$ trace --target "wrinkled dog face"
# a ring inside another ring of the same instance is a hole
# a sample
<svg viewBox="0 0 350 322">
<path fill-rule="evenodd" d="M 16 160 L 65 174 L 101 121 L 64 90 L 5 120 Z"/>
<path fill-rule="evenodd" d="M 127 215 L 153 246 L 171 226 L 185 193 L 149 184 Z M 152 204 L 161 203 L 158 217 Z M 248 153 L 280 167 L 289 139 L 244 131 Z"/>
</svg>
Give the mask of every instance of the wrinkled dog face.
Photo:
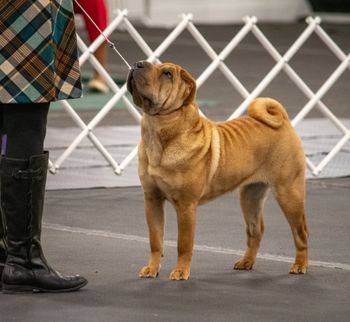
<svg viewBox="0 0 350 322">
<path fill-rule="evenodd" d="M 196 86 L 194 80 L 190 74 L 178 66 L 170 63 L 158 64 L 152 64 L 146 61 L 135 63 L 128 76 L 127 83 L 128 90 L 133 96 L 134 103 L 142 109 L 146 113 L 150 115 L 161 115 L 168 114 L 193 101 L 195 97 Z"/>
</svg>

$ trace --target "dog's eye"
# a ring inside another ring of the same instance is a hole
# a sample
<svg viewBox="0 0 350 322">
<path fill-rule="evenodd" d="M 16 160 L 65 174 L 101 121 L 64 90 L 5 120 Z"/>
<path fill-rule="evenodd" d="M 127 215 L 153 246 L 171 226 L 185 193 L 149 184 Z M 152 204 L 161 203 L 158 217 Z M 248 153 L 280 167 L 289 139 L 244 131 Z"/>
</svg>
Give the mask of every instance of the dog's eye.
<svg viewBox="0 0 350 322">
<path fill-rule="evenodd" d="M 167 70 L 165 70 L 164 72 L 163 70 L 163 75 L 164 75 L 169 78 L 172 78 L 172 74 L 171 71 Z"/>
</svg>

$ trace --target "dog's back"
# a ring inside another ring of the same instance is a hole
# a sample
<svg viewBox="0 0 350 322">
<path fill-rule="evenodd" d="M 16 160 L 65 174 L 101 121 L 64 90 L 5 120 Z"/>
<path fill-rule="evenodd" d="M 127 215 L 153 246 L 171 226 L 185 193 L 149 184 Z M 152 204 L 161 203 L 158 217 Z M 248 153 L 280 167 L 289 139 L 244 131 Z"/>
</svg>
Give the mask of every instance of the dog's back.
<svg viewBox="0 0 350 322">
<path fill-rule="evenodd" d="M 203 198 L 207 200 L 234 189 L 243 184 L 261 181 L 273 185 L 275 181 L 280 181 L 287 177 L 293 176 L 293 173 L 303 173 L 305 169 L 305 161 L 301 141 L 289 120 L 287 112 L 281 104 L 272 98 L 258 98 L 252 102 L 248 109 L 248 115 L 229 121 L 217 123 L 215 127 L 219 138 L 212 142 L 212 160 L 211 164 L 216 164 L 214 173 L 211 177 L 211 188 Z"/>
</svg>

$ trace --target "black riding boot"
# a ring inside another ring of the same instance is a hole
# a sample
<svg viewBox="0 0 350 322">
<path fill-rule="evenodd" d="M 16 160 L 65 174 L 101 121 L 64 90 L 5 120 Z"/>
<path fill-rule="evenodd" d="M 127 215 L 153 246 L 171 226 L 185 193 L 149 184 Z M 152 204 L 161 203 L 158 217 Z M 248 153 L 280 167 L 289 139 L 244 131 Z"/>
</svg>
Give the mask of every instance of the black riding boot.
<svg viewBox="0 0 350 322">
<path fill-rule="evenodd" d="M 6 225 L 7 260 L 2 275 L 3 291 L 8 292 L 20 292 L 31 291 L 54 292 L 74 291 L 79 289 L 87 284 L 87 280 L 79 276 L 63 276 L 50 267 L 45 258 L 42 250 L 40 241 L 43 207 L 48 161 L 48 152 L 44 154 L 30 157 L 29 160 L 16 159 L 3 157 L 1 163 L 1 203 Z"/>
<path fill-rule="evenodd" d="M 1 209 L 1 205 L 0 207 L 0 288 L 2 287 L 2 283 L 1 278 L 4 267 L 6 261 L 7 255 L 7 250 L 5 242 L 5 227 L 4 220 Z M 0 165 L 1 163 L 1 154 L 0 156 Z"/>
<path fill-rule="evenodd" d="M 6 262 L 7 254 L 5 242 L 5 228 L 2 213 L 0 207 L 0 289 L 2 285 L 1 278 L 5 263 Z"/>
</svg>

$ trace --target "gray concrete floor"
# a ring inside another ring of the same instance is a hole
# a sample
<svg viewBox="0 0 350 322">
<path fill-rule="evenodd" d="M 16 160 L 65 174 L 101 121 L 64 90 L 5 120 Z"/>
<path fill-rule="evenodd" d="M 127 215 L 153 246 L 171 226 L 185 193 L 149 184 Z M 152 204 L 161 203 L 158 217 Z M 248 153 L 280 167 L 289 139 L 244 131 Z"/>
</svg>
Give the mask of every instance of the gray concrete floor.
<svg viewBox="0 0 350 322">
<path fill-rule="evenodd" d="M 120 188 L 48 191 L 46 201 L 43 240 L 46 256 L 55 268 L 68 273 L 79 273 L 90 280 L 86 288 L 78 292 L 65 294 L 42 294 L 0 295 L 0 321 L 150 321 L 306 321 L 346 321 L 350 313 L 348 302 L 350 295 L 350 237 L 349 233 L 350 219 L 348 211 L 350 186 L 350 179 L 308 181 L 307 187 L 307 218 L 310 229 L 310 272 L 305 276 L 288 275 L 288 259 L 294 255 L 294 248 L 288 224 L 274 201 L 269 197 L 265 213 L 266 232 L 261 248 L 261 256 L 251 272 L 232 271 L 233 262 L 237 260 L 239 251 L 244 249 L 245 241 L 244 227 L 237 196 L 229 194 L 199 208 L 195 250 L 190 281 L 184 282 L 174 282 L 167 279 L 176 259 L 176 221 L 174 211 L 167 206 L 166 245 L 160 276 L 155 280 L 138 279 L 138 270 L 147 262 L 148 254 L 147 230 L 143 214 L 142 188 Z"/>
<path fill-rule="evenodd" d="M 166 239 L 166 253 L 159 278 L 155 280 L 142 280 L 137 277 L 139 268 L 146 263 L 148 255 L 147 229 L 144 218 L 141 187 L 129 187 L 102 189 L 52 190 L 47 192 L 42 240 L 45 252 L 53 267 L 67 273 L 79 273 L 89 279 L 87 287 L 79 292 L 64 294 L 42 294 L 0 295 L 0 321 L 46 322 L 71 321 L 148 321 L 174 322 L 185 321 L 306 321 L 342 322 L 349 320 L 350 276 L 350 221 L 349 212 L 350 178 L 311 180 L 307 181 L 307 218 L 310 230 L 310 272 L 304 276 L 288 275 L 289 260 L 295 254 L 290 229 L 273 199 L 268 200 L 265 213 L 266 230 L 259 259 L 251 272 L 232 271 L 233 262 L 237 260 L 245 244 L 244 226 L 236 194 L 229 194 L 199 208 L 195 250 L 190 281 L 184 282 L 170 282 L 168 276 L 176 260 L 176 218 L 171 206 L 167 208 Z M 297 56 L 294 64 L 316 90 L 337 65 L 337 61 L 317 39 L 313 38 Z M 229 61 L 250 89 L 274 64 L 250 36 Z M 213 83 L 199 90 L 200 99 L 214 102 L 203 107 L 207 115 L 215 119 L 224 119 L 241 100 L 238 94 L 233 94 L 219 74 L 212 77 Z M 186 66 L 196 77 L 208 63 L 204 54 L 195 48 L 188 34 L 183 34 L 162 59 L 174 61 Z M 284 102 L 290 108 L 289 113 L 294 115 L 306 99 L 282 75 L 266 93 Z M 302 23 L 290 25 L 263 25 L 262 29 L 281 52 L 285 51 L 306 26 Z M 348 106 L 350 85 L 348 72 L 327 96 L 337 117 L 350 118 Z M 223 47 L 237 30 L 234 26 L 210 27 L 201 26 L 201 30 L 217 50 Z M 113 37 L 119 48 L 131 62 L 144 58 L 139 50 L 134 47 L 123 32 L 117 32 Z M 348 25 L 327 25 L 327 29 L 346 53 L 350 49 Z M 120 109 L 104 120 L 104 125 L 136 125 L 124 109 Z M 53 110 L 50 115 L 49 126 L 64 128 L 73 124 L 62 110 Z M 168 34 L 168 30 L 139 29 L 153 48 Z M 125 75 L 125 68 L 116 57 L 110 57 L 110 70 L 117 75 Z M 87 120 L 98 112 L 91 109 L 80 109 L 80 114 Z"/>
</svg>

